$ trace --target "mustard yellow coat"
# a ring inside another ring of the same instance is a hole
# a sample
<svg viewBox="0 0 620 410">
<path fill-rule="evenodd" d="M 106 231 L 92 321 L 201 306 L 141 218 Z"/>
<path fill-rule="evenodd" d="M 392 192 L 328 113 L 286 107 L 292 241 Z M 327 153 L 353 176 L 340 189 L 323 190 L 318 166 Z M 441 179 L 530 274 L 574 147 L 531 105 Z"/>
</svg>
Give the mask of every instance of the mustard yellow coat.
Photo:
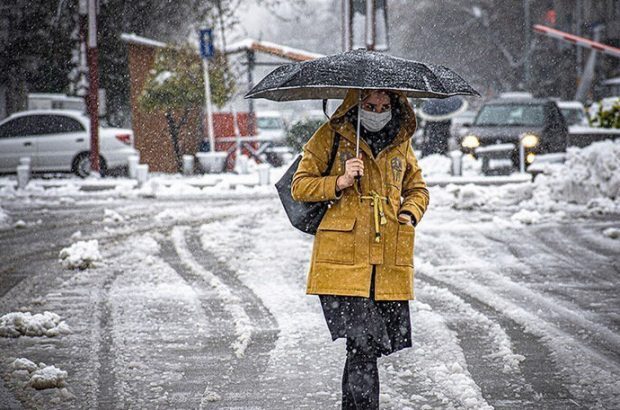
<svg viewBox="0 0 620 410">
<path fill-rule="evenodd" d="M 399 95 L 402 110 L 401 128 L 391 144 L 374 157 L 370 148 L 364 140 L 360 138 L 360 152 L 363 152 L 364 175 L 361 179 L 361 194 L 353 186 L 345 189 L 337 198 L 336 191 L 336 178 L 344 173 L 346 160 L 355 156 L 356 137 L 354 125 L 344 119 L 344 113 L 357 104 L 358 90 L 350 90 L 342 104 L 327 123 L 323 124 L 303 147 L 303 157 L 293 178 L 291 193 L 295 200 L 309 202 L 330 200 L 334 202 L 328 209 L 318 228 L 314 241 L 307 283 L 307 294 L 325 294 L 369 297 L 372 265 L 376 265 L 375 284 L 375 300 L 405 300 L 414 299 L 413 281 L 414 275 L 414 249 L 415 227 L 410 224 L 400 224 L 396 216 L 403 211 L 409 211 L 419 223 L 429 204 L 429 194 L 412 148 L 410 139 L 416 128 L 415 113 L 404 95 Z M 341 134 L 340 145 L 330 175 L 322 178 L 321 173 L 326 169 L 335 131 Z"/>
</svg>

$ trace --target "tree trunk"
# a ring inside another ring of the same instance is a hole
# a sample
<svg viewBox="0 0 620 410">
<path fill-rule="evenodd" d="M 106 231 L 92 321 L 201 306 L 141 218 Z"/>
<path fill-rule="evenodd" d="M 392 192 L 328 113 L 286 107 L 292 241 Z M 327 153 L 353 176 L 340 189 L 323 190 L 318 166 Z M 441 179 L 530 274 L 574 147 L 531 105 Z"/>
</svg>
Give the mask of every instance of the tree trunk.
<svg viewBox="0 0 620 410">
<path fill-rule="evenodd" d="M 172 110 L 167 110 L 165 114 L 174 151 L 177 168 L 177 172 L 182 172 L 183 167 L 182 156 L 179 138 L 180 136 L 180 132 L 184 125 L 186 124 L 189 113 L 189 109 L 184 107 L 183 113 L 178 123 L 175 122 L 174 116 Z"/>
</svg>

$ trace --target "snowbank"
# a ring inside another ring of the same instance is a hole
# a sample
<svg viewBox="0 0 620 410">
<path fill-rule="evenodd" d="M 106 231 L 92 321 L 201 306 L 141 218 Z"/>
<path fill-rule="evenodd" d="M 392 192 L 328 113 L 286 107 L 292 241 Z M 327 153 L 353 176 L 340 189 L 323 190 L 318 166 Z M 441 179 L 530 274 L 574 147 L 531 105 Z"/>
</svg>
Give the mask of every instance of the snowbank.
<svg viewBox="0 0 620 410">
<path fill-rule="evenodd" d="M 543 194 L 553 200 L 585 205 L 594 199 L 599 198 L 609 199 L 617 203 L 620 199 L 620 140 L 607 140 L 594 143 L 584 148 L 570 147 L 567 151 L 567 157 L 565 163 L 556 165 L 551 164 L 544 168 L 543 174 L 538 176 L 534 182 L 537 194 Z"/>
<path fill-rule="evenodd" d="M 439 175 L 444 176 L 450 174 L 451 164 L 451 159 L 446 156 L 439 154 L 431 154 L 433 155 L 426 156 L 422 158 L 418 161 L 424 177 L 435 176 Z"/>
<path fill-rule="evenodd" d="M 584 148 L 569 147 L 565 163 L 548 163 L 543 168 L 543 173 L 537 176 L 533 183 L 518 183 L 493 186 L 484 186 L 475 184 L 459 185 L 450 184 L 445 187 L 431 187 L 431 203 L 436 206 L 448 206 L 457 209 L 490 209 L 529 210 L 529 214 L 518 212 L 511 220 L 526 224 L 535 223 L 542 219 L 541 213 L 556 212 L 570 209 L 592 213 L 609 213 L 620 212 L 620 140 L 607 140 L 594 143 Z"/>
<path fill-rule="evenodd" d="M 65 386 L 65 381 L 68 375 L 67 372 L 60 369 L 52 365 L 48 366 L 44 363 L 40 363 L 37 365 L 33 362 L 25 358 L 18 358 L 12 362 L 11 366 L 13 370 L 12 375 L 15 378 L 27 380 L 27 384 L 38 390 L 54 388 L 60 388 Z"/>
<path fill-rule="evenodd" d="M 23 335 L 28 336 L 43 336 L 52 337 L 72 332 L 70 328 L 65 322 L 61 320 L 60 316 L 54 313 L 46 311 L 47 312 L 32 315 L 30 312 L 14 312 L 6 314 L 0 318 L 0 337 L 18 337 Z"/>
<path fill-rule="evenodd" d="M 60 251 L 59 256 L 60 261 L 65 268 L 72 269 L 86 269 L 95 266 L 95 262 L 102 260 L 99 252 L 97 240 L 91 240 L 89 241 L 80 241 L 67 248 L 64 248 Z"/>
</svg>

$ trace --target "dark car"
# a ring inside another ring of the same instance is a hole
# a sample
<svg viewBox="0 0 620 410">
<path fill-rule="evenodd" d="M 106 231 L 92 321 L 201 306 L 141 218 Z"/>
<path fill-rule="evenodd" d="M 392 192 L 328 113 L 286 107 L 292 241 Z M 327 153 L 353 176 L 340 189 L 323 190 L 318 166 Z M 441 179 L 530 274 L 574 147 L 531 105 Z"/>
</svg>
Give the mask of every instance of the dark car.
<svg viewBox="0 0 620 410">
<path fill-rule="evenodd" d="M 523 98 L 513 99 L 500 98 L 485 103 L 480 109 L 471 127 L 467 129 L 460 141 L 462 151 L 482 160 L 482 172 L 487 175 L 508 174 L 520 168 L 520 146 L 523 146 L 523 163 L 524 168 L 533 162 L 536 155 L 566 151 L 567 146 L 568 130 L 565 120 L 555 101 L 548 99 Z"/>
</svg>

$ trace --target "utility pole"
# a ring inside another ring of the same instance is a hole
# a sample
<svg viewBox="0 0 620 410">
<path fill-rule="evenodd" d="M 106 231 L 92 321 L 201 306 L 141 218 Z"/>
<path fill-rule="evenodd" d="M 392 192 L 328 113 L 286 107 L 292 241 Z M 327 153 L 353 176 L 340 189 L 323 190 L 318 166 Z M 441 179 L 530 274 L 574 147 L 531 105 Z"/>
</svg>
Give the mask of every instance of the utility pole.
<svg viewBox="0 0 620 410">
<path fill-rule="evenodd" d="M 387 0 L 342 0 L 341 4 L 342 40 L 342 48 L 344 52 L 350 50 L 354 47 L 364 47 L 368 50 L 385 51 L 389 50 L 389 41 L 387 11 Z M 363 20 L 359 17 L 363 15 Z"/>
<path fill-rule="evenodd" d="M 100 174 L 99 153 L 99 111 L 98 92 L 99 88 L 98 63 L 97 34 L 97 0 L 80 0 L 79 7 L 80 17 L 84 22 L 87 18 L 87 60 L 89 76 L 89 83 L 88 94 L 86 99 L 88 112 L 90 120 L 90 152 L 91 174 Z"/>
<path fill-rule="evenodd" d="M 524 18 L 525 50 L 524 73 L 524 86 L 526 91 L 530 91 L 531 81 L 531 55 L 530 51 L 531 37 L 531 29 L 530 6 L 530 0 L 523 0 L 524 8 Z"/>
<path fill-rule="evenodd" d="M 376 42 L 376 13 L 375 0 L 366 0 L 366 50 L 374 50 Z"/>
<path fill-rule="evenodd" d="M 342 0 L 342 51 L 348 51 L 352 49 L 352 0 Z"/>
</svg>

